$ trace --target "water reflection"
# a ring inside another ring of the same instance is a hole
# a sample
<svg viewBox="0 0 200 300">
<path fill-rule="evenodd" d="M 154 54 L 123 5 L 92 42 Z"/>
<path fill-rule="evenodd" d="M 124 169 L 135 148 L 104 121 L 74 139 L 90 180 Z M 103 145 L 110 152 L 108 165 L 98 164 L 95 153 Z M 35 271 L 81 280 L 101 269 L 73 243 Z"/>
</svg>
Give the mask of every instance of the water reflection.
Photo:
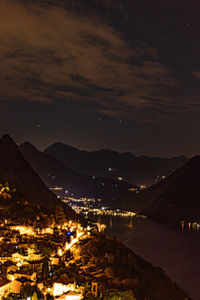
<svg viewBox="0 0 200 300">
<path fill-rule="evenodd" d="M 133 230 L 135 224 L 145 224 L 147 223 L 147 219 L 142 216 L 136 216 L 138 217 L 132 216 L 108 216 L 104 215 L 98 216 L 98 218 L 94 215 L 89 215 L 90 219 L 97 220 L 98 220 L 98 223 L 106 224 L 107 232 L 109 235 L 110 229 L 115 228 L 119 226 L 120 229 L 122 227 L 128 229 Z"/>
<path fill-rule="evenodd" d="M 199 232 L 200 228 L 200 224 L 195 222 L 191 223 L 191 222 L 182 221 L 181 223 L 181 227 L 182 231 L 194 231 Z"/>
<path fill-rule="evenodd" d="M 112 217 L 110 217 L 110 221 L 109 224 L 110 228 L 112 228 L 113 222 Z"/>
<path fill-rule="evenodd" d="M 133 219 L 134 218 L 130 217 L 129 226 L 128 225 L 129 229 L 131 229 L 133 228 Z"/>
<path fill-rule="evenodd" d="M 180 223 L 176 228 L 169 228 L 159 223 L 157 223 L 141 217 L 100 216 L 99 222 L 106 224 L 106 228 L 105 233 L 111 237 L 115 236 L 122 241 L 137 254 L 153 264 L 153 265 L 161 267 L 169 277 L 185 290 L 186 290 L 191 297 L 196 300 L 200 300 L 200 286 L 199 282 L 200 274 L 200 248 L 199 227 L 199 223 L 185 222 Z M 93 219 L 98 220 L 97 216 Z"/>
<path fill-rule="evenodd" d="M 200 273 L 200 249 L 199 228 L 199 224 L 189 223 L 183 223 L 183 232 L 181 229 L 182 224 L 180 224 L 179 228 L 169 228 L 161 224 L 143 218 L 133 217 L 126 218 L 112 217 L 112 227 L 109 226 L 110 222 L 104 218 L 100 220 L 105 223 L 107 227 L 105 233 L 111 237 L 115 236 L 120 239 L 137 254 L 153 264 L 153 265 L 161 267 L 169 277 L 185 290 L 196 300 L 200 300 L 200 287 L 199 283 Z"/>
</svg>

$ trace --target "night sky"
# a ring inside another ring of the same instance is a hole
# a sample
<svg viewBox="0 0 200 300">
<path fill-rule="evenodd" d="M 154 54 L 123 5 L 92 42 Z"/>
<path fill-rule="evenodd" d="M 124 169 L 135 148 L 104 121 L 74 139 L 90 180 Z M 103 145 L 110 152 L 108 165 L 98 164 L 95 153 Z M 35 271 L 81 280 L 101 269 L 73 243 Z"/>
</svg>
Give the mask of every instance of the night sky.
<svg viewBox="0 0 200 300">
<path fill-rule="evenodd" d="M 199 0 L 81 0 L 77 1 L 67 0 L 0 0 L 0 122 L 1 134 L 10 133 L 18 143 L 29 140 L 41 150 L 57 140 L 79 148 L 92 150 L 103 148 L 109 148 L 121 151 L 130 151 L 138 155 L 142 154 L 163 156 L 188 155 L 200 154 L 200 5 Z"/>
</svg>

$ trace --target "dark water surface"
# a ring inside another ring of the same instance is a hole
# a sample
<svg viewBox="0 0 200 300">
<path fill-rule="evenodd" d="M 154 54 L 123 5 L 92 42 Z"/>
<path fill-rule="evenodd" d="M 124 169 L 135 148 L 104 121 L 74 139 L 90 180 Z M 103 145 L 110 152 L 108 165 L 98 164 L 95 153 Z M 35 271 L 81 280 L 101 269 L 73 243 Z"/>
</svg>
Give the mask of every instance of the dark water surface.
<svg viewBox="0 0 200 300">
<path fill-rule="evenodd" d="M 200 300 L 200 232 L 175 230 L 166 227 L 158 223 L 149 220 L 136 217 L 123 218 L 121 217 L 102 217 L 101 221 L 107 224 L 106 234 L 110 236 L 116 235 L 118 239 L 120 239 L 138 255 L 151 262 L 154 266 L 158 266 L 162 268 L 168 276 L 187 292 L 192 297 L 196 300 Z"/>
</svg>

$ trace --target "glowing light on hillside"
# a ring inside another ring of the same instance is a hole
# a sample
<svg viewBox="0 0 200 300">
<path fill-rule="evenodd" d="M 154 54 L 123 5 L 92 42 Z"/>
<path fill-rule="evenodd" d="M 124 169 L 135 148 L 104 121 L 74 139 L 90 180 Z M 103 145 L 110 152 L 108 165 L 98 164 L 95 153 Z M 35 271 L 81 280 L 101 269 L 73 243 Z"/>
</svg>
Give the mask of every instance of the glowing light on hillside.
<svg viewBox="0 0 200 300">
<path fill-rule="evenodd" d="M 31 228 L 33 227 L 27 226 L 12 226 L 11 228 L 12 230 L 16 230 L 19 231 L 20 235 L 26 235 L 24 234 L 29 235 L 35 235 L 35 233 L 33 229 Z"/>
<path fill-rule="evenodd" d="M 61 248 L 59 248 L 58 251 L 58 255 L 61 256 L 63 255 L 63 252 Z"/>
</svg>

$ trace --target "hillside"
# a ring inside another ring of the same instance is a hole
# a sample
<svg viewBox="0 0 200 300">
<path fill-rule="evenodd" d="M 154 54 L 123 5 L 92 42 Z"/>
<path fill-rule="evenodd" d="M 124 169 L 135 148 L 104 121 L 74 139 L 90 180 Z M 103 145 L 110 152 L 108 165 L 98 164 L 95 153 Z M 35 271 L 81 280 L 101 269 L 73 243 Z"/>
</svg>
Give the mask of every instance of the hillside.
<svg viewBox="0 0 200 300">
<path fill-rule="evenodd" d="M 146 185 L 148 186 L 153 184 L 163 176 L 169 175 L 169 174 L 188 160 L 184 157 L 173 158 L 169 159 L 165 158 L 152 158 L 145 156 L 138 157 L 130 153 L 119 153 L 115 151 L 108 150 L 90 151 L 82 151 L 73 147 L 60 143 L 55 143 L 46 149 L 44 152 L 52 155 L 67 166 L 79 172 L 92 176 L 111 177 L 116 179 L 120 177 L 129 182 L 136 185 Z"/>
<path fill-rule="evenodd" d="M 152 266 L 150 263 L 144 260 L 129 249 L 121 242 L 116 239 L 117 238 L 111 239 L 107 238 L 103 235 L 98 234 L 82 241 L 78 244 L 74 250 L 73 260 L 77 267 L 77 274 L 73 274 L 74 278 L 84 276 L 86 280 L 93 282 L 98 281 L 102 291 L 109 291 L 113 289 L 124 291 L 133 291 L 134 295 L 137 300 L 142 300 L 146 299 L 151 300 L 167 300 L 171 299 L 176 300 L 182 300 L 189 299 L 188 295 L 179 287 L 167 277 L 160 268 Z M 116 296 L 116 298 L 103 298 L 106 299 L 133 299 L 129 296 L 120 298 Z"/>
<path fill-rule="evenodd" d="M 34 146 L 27 142 L 25 142 L 19 146 L 20 151 L 33 168 L 40 176 L 48 187 L 62 187 L 62 191 L 58 191 L 61 196 L 68 196 L 72 194 L 76 197 L 102 198 L 104 205 L 108 205 L 122 207 L 127 203 L 132 203 L 134 208 L 134 203 L 135 193 L 128 190 L 131 188 L 135 188 L 135 186 L 124 181 L 117 180 L 110 178 L 95 177 L 89 176 L 73 170 L 51 155 L 42 152 L 37 150 Z"/>
<path fill-rule="evenodd" d="M 198 221 L 200 216 L 200 203 L 199 199 L 200 195 L 200 187 L 199 183 L 200 179 L 200 156 L 196 156 L 189 161 L 164 180 L 156 184 L 145 191 L 144 192 L 141 201 L 149 203 L 149 209 L 144 210 L 144 214 L 153 219 L 165 222 L 179 222 L 183 220 L 190 221 Z"/>
<path fill-rule="evenodd" d="M 9 185 L 16 190 L 18 197 L 31 205 L 29 206 L 37 206 L 51 209 L 56 207 L 60 202 L 60 201 L 45 185 L 41 179 L 29 164 L 24 158 L 18 148 L 18 147 L 9 135 L 4 135 L 0 140 L 0 183 L 4 185 L 7 181 Z M 72 217 L 76 214 L 71 210 L 72 209 L 65 204 L 65 211 L 67 215 Z M 15 203 L 12 204 L 15 205 Z"/>
</svg>

